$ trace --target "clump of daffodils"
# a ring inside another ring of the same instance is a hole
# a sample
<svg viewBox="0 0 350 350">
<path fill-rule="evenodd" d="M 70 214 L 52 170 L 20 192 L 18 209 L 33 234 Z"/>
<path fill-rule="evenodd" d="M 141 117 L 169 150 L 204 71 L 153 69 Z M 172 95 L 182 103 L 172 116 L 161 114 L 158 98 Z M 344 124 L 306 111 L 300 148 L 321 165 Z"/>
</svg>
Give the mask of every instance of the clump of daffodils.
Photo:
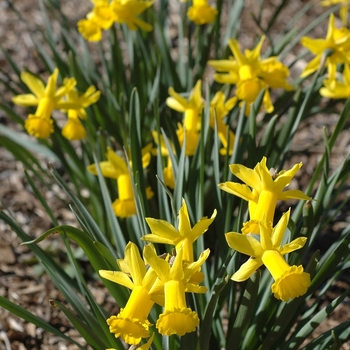
<svg viewBox="0 0 350 350">
<path fill-rule="evenodd" d="M 228 245 L 232 248 L 250 257 L 231 278 L 238 282 L 246 280 L 261 266 L 265 264 L 275 281 L 271 288 L 276 298 L 286 301 L 305 294 L 310 284 L 310 275 L 304 271 L 302 265 L 297 265 L 290 266 L 283 256 L 303 247 L 306 242 L 306 237 L 298 238 L 282 246 L 281 245 L 290 217 L 290 210 L 282 216 L 277 225 L 273 227 L 274 214 L 278 200 L 298 199 L 307 200 L 312 200 L 299 190 L 284 190 L 301 167 L 303 163 L 295 164 L 290 170 L 270 173 L 266 165 L 267 160 L 264 156 L 262 161 L 257 164 L 255 168 L 251 169 L 239 164 L 234 164 L 230 166 L 232 173 L 246 184 L 227 182 L 218 185 L 221 189 L 248 201 L 250 220 L 243 225 L 242 233 L 230 232 L 225 235 Z"/>
<path fill-rule="evenodd" d="M 176 255 L 171 257 L 168 253 L 164 259 L 157 255 L 155 248 L 152 244 L 146 245 L 143 250 L 143 261 L 134 242 L 129 242 L 125 249 L 124 259 L 117 261 L 121 271 L 113 271 L 99 270 L 100 276 L 133 290 L 126 305 L 118 314 L 107 319 L 110 331 L 117 337 L 121 337 L 126 343 L 134 345 L 140 343 L 141 339 L 149 337 L 151 324 L 148 320 L 148 316 L 155 302 L 164 308 L 156 323 L 156 328 L 160 334 L 169 336 L 175 334 L 182 336 L 187 333 L 194 332 L 200 321 L 196 312 L 187 305 L 185 293 L 205 293 L 207 288 L 198 284 L 204 279 L 199 269 L 209 256 L 209 248 L 202 252 L 196 261 L 194 258 L 192 245 L 194 241 L 205 232 L 215 218 L 216 211 L 211 218 L 202 218 L 192 229 L 189 220 L 186 203 L 184 202 L 179 214 L 179 225 L 178 229 L 164 221 L 150 218 L 145 219 L 151 228 L 152 233 L 143 237 L 146 241 L 170 244 L 176 246 Z"/>
</svg>

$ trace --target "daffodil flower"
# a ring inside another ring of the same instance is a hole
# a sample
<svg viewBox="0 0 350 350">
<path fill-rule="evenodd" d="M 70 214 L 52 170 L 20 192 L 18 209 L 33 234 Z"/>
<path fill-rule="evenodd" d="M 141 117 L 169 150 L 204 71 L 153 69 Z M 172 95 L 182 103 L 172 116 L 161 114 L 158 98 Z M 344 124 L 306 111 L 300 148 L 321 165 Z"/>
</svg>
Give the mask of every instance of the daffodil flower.
<svg viewBox="0 0 350 350">
<path fill-rule="evenodd" d="M 193 244 L 200 236 L 206 232 L 216 216 L 216 211 L 215 209 L 211 217 L 212 218 L 202 217 L 192 229 L 186 203 L 184 199 L 181 204 L 183 204 L 179 211 L 179 224 L 177 229 L 166 221 L 152 218 L 147 218 L 145 219 L 150 228 L 152 233 L 142 237 L 142 240 L 154 243 L 161 243 L 175 246 L 177 254 L 181 248 L 183 252 L 183 259 L 190 263 L 194 261 L 193 250 Z"/>
<path fill-rule="evenodd" d="M 149 245 L 144 248 L 144 258 L 147 262 L 155 271 L 159 279 L 157 289 L 162 285 L 164 289 L 164 293 L 165 301 L 163 313 L 159 315 L 156 326 L 160 334 L 169 336 L 175 334 L 182 336 L 187 333 L 194 332 L 199 323 L 199 319 L 196 312 L 187 307 L 185 295 L 185 292 L 203 293 L 207 291 L 206 287 L 188 283 L 193 275 L 198 271 L 209 255 L 209 249 L 205 250 L 200 256 L 198 260 L 184 266 L 183 261 L 183 250 L 180 249 L 171 267 L 168 262 L 158 257 L 153 249 Z M 152 296 L 152 288 L 150 292 Z"/>
<path fill-rule="evenodd" d="M 249 235 L 246 235 L 235 232 L 230 232 L 225 235 L 228 245 L 239 252 L 250 256 L 247 262 L 242 265 L 239 270 L 234 273 L 231 279 L 238 282 L 244 281 L 250 277 L 260 266 L 265 265 L 273 277 L 275 281 L 271 287 L 275 297 L 284 301 L 292 299 L 305 294 L 310 284 L 310 275 L 304 271 L 302 265 L 296 266 L 290 266 L 283 257 L 285 255 L 303 247 L 307 239 L 304 237 L 300 237 L 287 244 L 280 246 L 290 217 L 290 210 L 283 214 L 281 219 L 273 229 L 259 221 L 260 231 L 260 242 L 255 238 Z"/>
<path fill-rule="evenodd" d="M 263 99 L 263 103 L 266 110 L 270 114 L 274 109 L 269 92 L 268 88 L 282 88 L 286 90 L 293 90 L 293 88 L 286 80 L 290 74 L 288 68 L 281 63 L 277 61 L 277 57 L 271 57 L 261 60 L 260 53 L 265 36 L 263 36 L 257 46 L 252 50 L 245 50 L 244 55 L 240 50 L 238 42 L 233 39 L 229 39 L 229 46 L 234 56 L 226 60 L 211 60 L 207 62 L 219 72 L 228 72 L 224 73 L 215 74 L 214 79 L 220 83 L 236 84 L 236 95 L 238 100 L 247 102 L 248 106 L 247 114 L 248 114 L 250 104 L 254 102 L 261 91 L 265 89 L 265 93 Z"/>
<path fill-rule="evenodd" d="M 188 100 L 177 93 L 176 93 L 172 87 L 169 88 L 169 95 L 171 96 L 166 99 L 166 103 L 170 108 L 182 113 L 184 113 L 183 121 L 183 125 L 179 124 L 178 127 L 177 134 L 181 147 L 186 137 L 186 155 L 193 155 L 197 147 L 198 142 L 199 138 L 199 134 L 201 127 L 201 115 L 204 104 L 201 94 L 201 80 L 198 80 L 190 95 Z"/>
<path fill-rule="evenodd" d="M 218 11 L 214 8 L 209 5 L 208 0 L 193 0 L 193 3 L 191 7 L 189 7 L 187 14 L 188 18 L 193 22 L 198 25 L 202 25 L 212 23 L 217 15 Z"/>
<path fill-rule="evenodd" d="M 330 14 L 327 34 L 325 39 L 312 39 L 308 37 L 303 37 L 301 40 L 301 44 L 313 53 L 316 57 L 308 63 L 301 75 L 301 77 L 306 77 L 316 71 L 320 66 L 322 62 L 322 57 L 328 49 L 330 53 L 325 62 L 328 70 L 329 80 L 335 80 L 337 64 L 350 64 L 350 32 L 347 28 L 343 27 L 339 29 L 335 28 L 334 14 Z"/>
<path fill-rule="evenodd" d="M 220 150 L 220 154 L 225 155 L 227 152 L 230 156 L 232 154 L 235 137 L 234 133 L 230 130 L 228 125 L 224 123 L 223 119 L 233 108 L 237 102 L 237 97 L 233 97 L 225 101 L 225 95 L 222 91 L 218 91 L 210 102 L 210 125 L 214 130 L 216 121 L 218 135 L 224 147 Z M 226 139 L 228 134 L 229 140 Z"/>
<path fill-rule="evenodd" d="M 137 30 L 138 27 L 145 31 L 150 31 L 154 28 L 150 24 L 137 17 L 142 13 L 149 7 L 153 5 L 153 1 L 135 0 L 113 0 L 110 5 L 112 9 L 114 17 L 115 22 L 117 22 L 121 24 L 125 23 L 130 30 Z"/>
<path fill-rule="evenodd" d="M 109 178 L 113 178 L 117 180 L 118 192 L 119 198 L 115 200 L 112 204 L 116 216 L 123 218 L 136 214 L 136 208 L 134 194 L 131 179 L 126 161 L 118 155 L 110 148 L 107 149 L 107 161 L 103 161 L 99 163 L 100 168 L 103 176 Z M 142 162 L 144 168 L 148 166 L 151 156 L 149 151 L 143 153 Z M 96 164 L 92 164 L 87 167 L 88 171 L 94 175 L 98 175 L 98 172 Z M 153 197 L 153 193 L 150 187 L 146 187 L 146 195 L 148 199 Z"/>
<path fill-rule="evenodd" d="M 320 2 L 322 6 L 330 6 L 340 4 L 340 17 L 344 26 L 347 26 L 347 21 L 349 5 L 350 1 L 348 0 L 324 0 Z"/>
<path fill-rule="evenodd" d="M 76 102 L 64 101 L 63 96 L 73 89 L 76 84 L 76 80 L 74 78 L 66 79 L 63 86 L 57 88 L 58 71 L 57 67 L 49 77 L 46 86 L 44 84 L 40 79 L 27 72 L 21 72 L 21 79 L 28 87 L 31 90 L 32 94 L 24 94 L 18 95 L 12 98 L 13 102 L 18 105 L 27 107 L 32 106 L 37 106 L 36 114 L 29 114 L 28 118 L 25 122 L 25 127 L 29 134 L 39 138 L 47 138 L 54 131 L 52 118 L 51 117 L 53 110 L 60 109 L 70 109 L 79 108 L 79 106 Z"/>
<path fill-rule="evenodd" d="M 73 109 L 69 109 L 67 112 L 68 116 L 68 120 L 66 124 L 62 130 L 62 135 L 66 138 L 70 140 L 78 140 L 82 139 L 86 136 L 86 132 L 84 127 L 80 120 L 81 119 L 86 119 L 87 115 L 85 109 L 92 104 L 98 101 L 100 95 L 100 91 L 96 91 L 96 88 L 93 86 L 89 86 L 85 93 L 79 95 L 76 89 L 73 89 L 67 93 L 66 98 L 67 101 L 79 105 L 79 108 Z"/>
<path fill-rule="evenodd" d="M 121 337 L 126 343 L 135 345 L 140 343 L 141 339 L 149 337 L 149 328 L 151 325 L 147 318 L 154 303 L 149 293 L 157 277 L 155 272 L 151 267 L 147 270 L 144 262 L 141 257 L 137 247 L 134 243 L 130 242 L 126 245 L 123 263 L 123 267 L 127 266 L 128 273 L 121 271 L 116 271 L 100 270 L 99 273 L 101 277 L 124 286 L 132 290 L 126 306 L 122 308 L 117 316 L 113 316 L 107 319 L 107 323 L 111 333 L 114 333 L 116 338 Z"/>
<path fill-rule="evenodd" d="M 253 169 L 237 164 L 230 165 L 230 169 L 233 174 L 246 184 L 230 182 L 220 183 L 219 187 L 223 190 L 229 193 L 240 197 L 249 202 L 250 221 L 260 222 L 265 217 L 267 225 L 272 225 L 276 206 L 278 200 L 298 199 L 303 200 L 310 200 L 312 199 L 299 190 L 291 190 L 283 191 L 285 187 L 289 185 L 292 179 L 301 167 L 302 163 L 295 164 L 290 170 L 283 170 L 276 174 L 271 174 L 266 165 L 266 156 Z M 246 232 L 247 228 L 243 231 Z"/>
</svg>

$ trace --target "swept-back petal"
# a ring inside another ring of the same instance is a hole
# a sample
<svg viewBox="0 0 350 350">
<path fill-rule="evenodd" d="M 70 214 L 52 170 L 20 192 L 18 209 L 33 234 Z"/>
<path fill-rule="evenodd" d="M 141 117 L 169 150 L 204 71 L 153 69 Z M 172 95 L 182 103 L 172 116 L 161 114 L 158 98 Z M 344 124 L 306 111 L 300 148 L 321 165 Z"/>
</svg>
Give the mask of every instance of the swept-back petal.
<svg viewBox="0 0 350 350">
<path fill-rule="evenodd" d="M 132 290 L 134 287 L 134 285 L 130 278 L 124 273 L 119 271 L 113 271 L 103 270 L 99 270 L 99 274 L 101 277 L 106 279 L 124 286 Z"/>
<path fill-rule="evenodd" d="M 186 266 L 186 267 L 184 270 L 185 276 L 185 280 L 188 281 L 195 272 L 197 272 L 208 257 L 210 253 L 210 249 L 206 249 L 206 250 L 202 252 L 197 260 L 198 261 L 195 261 Z"/>
<path fill-rule="evenodd" d="M 107 152 L 107 158 L 108 160 L 112 165 L 115 171 L 118 176 L 122 175 L 129 174 L 128 168 L 126 163 L 124 159 L 116 154 L 110 147 L 108 147 Z"/>
<path fill-rule="evenodd" d="M 289 210 L 283 214 L 281 218 L 272 231 L 271 238 L 272 244 L 275 249 L 278 249 L 280 246 L 286 229 L 290 218 L 290 213 L 291 209 L 289 207 Z"/>
<path fill-rule="evenodd" d="M 288 190 L 281 193 L 278 198 L 280 200 L 296 199 L 305 200 L 312 200 L 312 198 L 304 194 L 302 191 L 298 190 Z"/>
<path fill-rule="evenodd" d="M 261 259 L 258 259 L 250 258 L 243 264 L 242 264 L 238 271 L 237 271 L 232 275 L 231 279 L 237 282 L 241 282 L 247 280 L 259 267 L 263 265 Z"/>
<path fill-rule="evenodd" d="M 175 245 L 179 242 L 182 238 L 179 232 L 176 228 L 166 221 L 152 218 L 147 218 L 145 219 L 151 230 L 152 234 L 149 234 L 142 237 L 142 240 L 153 242 Z"/>
<path fill-rule="evenodd" d="M 296 239 L 280 248 L 279 251 L 282 254 L 280 255 L 284 255 L 294 251 L 302 248 L 305 244 L 307 240 L 307 238 L 305 237 L 300 237 Z"/>
<path fill-rule="evenodd" d="M 190 222 L 189 217 L 187 206 L 185 201 L 183 198 L 182 202 L 182 206 L 179 211 L 179 230 L 180 234 L 183 238 L 185 237 L 189 237 L 191 234 L 191 226 Z"/>
<path fill-rule="evenodd" d="M 35 95 L 39 98 L 42 98 L 44 95 L 45 90 L 45 86 L 43 82 L 38 78 L 31 74 L 27 72 L 22 72 L 21 75 L 21 79 L 33 93 Z"/>
<path fill-rule="evenodd" d="M 230 39 L 228 43 L 231 50 L 239 64 L 239 65 L 243 65 L 248 63 L 246 57 L 245 58 L 241 51 L 238 43 L 237 40 L 233 39 Z"/>
<path fill-rule="evenodd" d="M 15 96 L 12 98 L 12 102 L 20 106 L 26 107 L 33 106 L 37 106 L 39 103 L 39 99 L 35 96 L 32 94 L 23 94 Z"/>
<path fill-rule="evenodd" d="M 135 243 L 129 242 L 125 248 L 125 257 L 124 259 L 127 264 L 129 268 L 132 279 L 133 279 L 134 285 L 142 285 L 142 282 L 144 277 L 146 273 L 146 269 L 145 264 L 141 257 L 138 249 Z"/>
<path fill-rule="evenodd" d="M 256 199 L 251 190 L 247 185 L 231 182 L 226 182 L 218 185 L 221 189 L 229 193 L 242 198 L 247 201 L 255 201 Z"/>
<path fill-rule="evenodd" d="M 99 163 L 100 168 L 102 173 L 104 177 L 117 179 L 119 174 L 117 173 L 112 165 L 109 161 L 104 161 Z M 98 175 L 97 165 L 96 164 L 92 164 L 88 166 L 87 169 L 90 173 L 94 175 Z"/>
<path fill-rule="evenodd" d="M 230 232 L 225 234 L 225 237 L 228 244 L 231 248 L 236 250 L 244 254 L 254 257 L 260 257 L 263 255 L 264 251 L 261 246 L 260 242 L 256 239 L 250 236 L 241 234 L 236 232 Z"/>
<path fill-rule="evenodd" d="M 159 279 L 164 283 L 169 280 L 170 268 L 169 263 L 166 261 L 158 257 L 155 252 L 151 247 L 151 245 L 146 245 L 144 248 L 144 253 L 143 251 L 144 258 L 149 265 L 154 269 Z"/>
<path fill-rule="evenodd" d="M 214 68 L 218 71 L 221 72 L 234 70 L 235 71 L 237 70 L 238 72 L 238 62 L 232 59 L 228 59 L 226 60 L 210 60 L 209 59 L 208 64 Z"/>
<path fill-rule="evenodd" d="M 194 241 L 199 237 L 205 232 L 206 232 L 208 228 L 215 218 L 217 213 L 217 212 L 215 209 L 211 217 L 211 218 L 204 217 L 199 220 L 192 229 L 192 230 L 190 233 L 190 234 L 192 241 Z"/>
<path fill-rule="evenodd" d="M 256 168 L 252 169 L 248 168 L 243 165 L 239 164 L 231 164 L 230 167 L 231 172 L 248 186 L 255 189 L 259 192 L 261 192 L 262 188 L 261 187 L 261 179 L 256 169 L 258 168 Z"/>
</svg>

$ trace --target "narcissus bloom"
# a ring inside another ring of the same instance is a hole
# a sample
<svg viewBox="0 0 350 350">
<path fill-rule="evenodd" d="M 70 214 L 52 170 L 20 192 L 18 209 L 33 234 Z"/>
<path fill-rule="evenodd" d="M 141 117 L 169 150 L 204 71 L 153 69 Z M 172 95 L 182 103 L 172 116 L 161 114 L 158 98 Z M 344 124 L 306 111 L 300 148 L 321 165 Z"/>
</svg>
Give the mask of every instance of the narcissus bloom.
<svg viewBox="0 0 350 350">
<path fill-rule="evenodd" d="M 266 165 L 266 156 L 253 169 L 237 164 L 230 165 L 230 169 L 233 174 L 246 184 L 230 182 L 220 183 L 219 187 L 227 192 L 242 198 L 249 202 L 249 206 L 250 220 L 260 222 L 264 216 L 268 225 L 272 225 L 276 206 L 278 200 L 298 199 L 305 200 L 310 200 L 312 199 L 299 190 L 291 190 L 283 191 L 290 183 L 292 179 L 301 167 L 302 163 L 295 164 L 290 170 L 283 170 L 276 174 L 271 174 Z"/>
<path fill-rule="evenodd" d="M 96 89 L 94 86 L 90 86 L 85 93 L 79 95 L 78 91 L 75 89 L 73 89 L 67 93 L 66 98 L 67 101 L 79 105 L 80 107 L 76 109 L 69 109 L 67 112 L 68 116 L 68 120 L 66 124 L 62 130 L 62 135 L 66 138 L 70 140 L 79 140 L 84 138 L 86 134 L 85 128 L 79 119 L 86 119 L 87 115 L 85 109 L 85 108 L 98 101 L 100 95 L 100 91 L 96 91 Z"/>
<path fill-rule="evenodd" d="M 187 15 L 189 19 L 193 22 L 198 25 L 201 25 L 208 24 L 214 21 L 216 16 L 218 12 L 217 10 L 209 5 L 208 0 L 193 0 L 193 4 L 188 10 Z"/>
<path fill-rule="evenodd" d="M 145 219 L 150 228 L 152 233 L 142 237 L 142 240 L 154 243 L 170 244 L 176 247 L 177 254 L 181 248 L 183 252 L 183 259 L 189 262 L 194 262 L 193 249 L 193 244 L 200 236 L 206 232 L 216 216 L 216 209 L 210 218 L 204 217 L 199 220 L 192 229 L 186 203 L 183 198 L 182 205 L 179 212 L 179 224 L 177 229 L 166 221 L 157 219 L 149 218 Z"/>
<path fill-rule="evenodd" d="M 347 28 L 343 27 L 339 29 L 335 28 L 334 19 L 334 15 L 331 13 L 329 20 L 327 35 L 325 39 L 312 39 L 308 37 L 303 37 L 301 40 L 301 44 L 313 53 L 316 57 L 308 63 L 301 75 L 301 77 L 306 77 L 316 71 L 320 66 L 322 62 L 322 56 L 329 51 L 325 63 L 328 70 L 329 80 L 335 80 L 337 64 L 350 64 L 350 32 Z"/>
<path fill-rule="evenodd" d="M 325 97 L 336 99 L 345 99 L 350 97 L 350 69 L 348 64 L 345 64 L 343 74 L 343 81 L 326 79 L 323 82 L 324 86 L 320 89 L 320 94 Z"/>
<path fill-rule="evenodd" d="M 238 42 L 233 39 L 229 39 L 229 46 L 234 56 L 226 60 L 211 60 L 207 62 L 219 72 L 228 72 L 226 73 L 219 73 L 214 75 L 214 79 L 220 83 L 236 84 L 236 95 L 238 100 L 247 102 L 248 106 L 255 101 L 260 92 L 265 89 L 263 101 L 264 106 L 267 112 L 271 113 L 274 109 L 271 100 L 268 88 L 282 88 L 286 90 L 293 90 L 293 88 L 286 80 L 289 75 L 289 69 L 276 59 L 278 57 L 271 57 L 261 60 L 260 53 L 265 36 L 263 36 L 257 46 L 252 50 L 245 50 L 244 55 L 240 50 Z"/>
<path fill-rule="evenodd" d="M 150 296 L 149 292 L 157 278 L 155 271 L 151 268 L 147 270 L 144 262 L 141 257 L 137 247 L 134 243 L 129 242 L 125 249 L 125 255 L 121 268 L 127 267 L 128 273 L 120 271 L 114 271 L 100 270 L 99 273 L 101 277 L 124 286 L 132 290 L 128 301 L 125 307 L 120 309 L 119 315 L 110 317 L 106 320 L 111 333 L 114 333 L 116 338 L 121 337 L 126 343 L 135 345 L 140 343 L 141 339 L 149 337 L 149 327 L 151 325 L 147 318 L 154 303 Z"/>
<path fill-rule="evenodd" d="M 275 281 L 271 288 L 276 298 L 286 301 L 305 294 L 310 284 L 310 275 L 304 271 L 302 266 L 290 266 L 282 256 L 303 247 L 307 239 L 304 237 L 300 237 L 287 244 L 280 246 L 290 217 L 290 210 L 284 214 L 278 223 L 274 228 L 266 226 L 263 222 L 259 222 L 260 230 L 260 242 L 255 238 L 249 235 L 246 235 L 235 232 L 230 232 L 225 235 L 228 245 L 233 249 L 250 256 L 247 262 L 242 265 L 238 271 L 234 273 L 231 279 L 238 282 L 244 281 L 250 277 L 260 266 L 265 265 L 273 277 Z"/>
<path fill-rule="evenodd" d="M 153 1 L 135 0 L 114 0 L 111 2 L 111 6 L 113 13 L 115 21 L 122 24 L 125 23 L 130 30 L 136 30 L 138 27 L 145 31 L 150 31 L 154 28 L 152 26 L 136 16 L 138 16 L 142 13 L 149 7 L 153 5 Z"/>
<path fill-rule="evenodd" d="M 119 198 L 114 201 L 112 205 L 116 216 L 123 218 L 136 214 L 136 207 L 133 189 L 128 167 L 126 161 L 118 155 L 110 148 L 107 149 L 107 161 L 103 161 L 99 163 L 100 168 L 103 176 L 109 178 L 113 178 L 117 180 Z M 149 152 L 145 152 L 142 159 L 143 167 L 147 167 L 150 161 L 151 156 Z M 88 171 L 94 175 L 98 175 L 98 172 L 96 164 L 92 164 L 87 167 Z M 153 197 L 153 193 L 150 187 L 146 187 L 146 195 L 148 199 Z"/>
<path fill-rule="evenodd" d="M 57 89 L 58 70 L 56 67 L 51 76 L 50 74 L 46 87 L 40 79 L 27 72 L 21 72 L 21 79 L 28 87 L 31 90 L 32 94 L 24 94 L 18 95 L 12 98 L 13 102 L 18 105 L 28 107 L 33 106 L 37 106 L 37 111 L 33 114 L 29 114 L 28 118 L 25 123 L 25 127 L 29 134 L 39 138 L 47 138 L 53 131 L 53 123 L 51 116 L 54 109 L 70 109 L 79 108 L 79 105 L 75 102 L 71 102 L 63 100 L 63 96 L 73 89 L 76 84 L 76 80 L 74 78 L 66 79 L 63 85 Z"/>
<path fill-rule="evenodd" d="M 192 276 L 198 271 L 209 255 L 209 249 L 205 250 L 200 256 L 198 260 L 189 264 L 184 266 L 182 249 L 180 249 L 171 267 L 168 262 L 158 257 L 155 252 L 149 245 L 144 248 L 144 257 L 147 262 L 155 271 L 159 279 L 157 289 L 161 284 L 164 289 L 165 304 L 163 312 L 159 317 L 157 321 L 156 326 L 160 334 L 169 336 L 175 334 L 182 336 L 187 333 L 194 332 L 199 323 L 199 319 L 196 312 L 187 307 L 185 295 L 185 292 L 205 293 L 208 288 L 189 283 Z M 152 288 L 150 292 L 152 295 Z"/>
<path fill-rule="evenodd" d="M 346 25 L 347 27 L 347 22 L 348 12 L 350 1 L 348 0 L 324 0 L 320 2 L 322 6 L 330 6 L 339 4 L 340 6 L 340 17 L 345 27 Z"/>
<path fill-rule="evenodd" d="M 204 104 L 201 94 L 201 80 L 198 80 L 195 86 L 191 92 L 188 100 L 177 93 L 176 93 L 172 87 L 169 88 L 169 95 L 171 96 L 166 99 L 166 104 L 171 108 L 179 112 L 184 113 L 183 121 L 183 125 L 178 125 L 178 129 L 177 134 L 181 146 L 183 143 L 186 136 L 186 155 L 193 155 L 197 147 L 198 142 L 199 138 L 199 134 L 201 127 L 201 115 Z"/>
</svg>

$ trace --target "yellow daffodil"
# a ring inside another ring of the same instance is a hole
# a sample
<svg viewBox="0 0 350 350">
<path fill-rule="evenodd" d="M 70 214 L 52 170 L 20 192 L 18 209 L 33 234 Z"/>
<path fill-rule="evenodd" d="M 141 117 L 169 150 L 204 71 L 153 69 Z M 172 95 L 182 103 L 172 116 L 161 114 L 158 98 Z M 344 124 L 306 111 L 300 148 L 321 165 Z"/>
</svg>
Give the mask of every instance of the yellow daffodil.
<svg viewBox="0 0 350 350">
<path fill-rule="evenodd" d="M 80 20 L 77 25 L 78 30 L 83 37 L 87 40 L 93 42 L 102 40 L 102 29 L 105 30 L 111 27 L 114 21 L 112 10 L 108 0 L 91 0 L 94 4 L 93 10 L 86 15 L 86 19 Z"/>
<path fill-rule="evenodd" d="M 46 86 L 44 84 L 40 79 L 27 72 L 21 72 L 21 79 L 28 87 L 31 90 L 32 94 L 26 94 L 18 95 L 12 98 L 13 102 L 18 105 L 27 107 L 32 106 L 37 106 L 36 114 L 29 114 L 28 118 L 25 122 L 25 127 L 29 134 L 39 138 L 47 138 L 54 131 L 53 124 L 51 117 L 53 110 L 58 109 L 72 109 L 80 107 L 76 102 L 71 102 L 63 100 L 63 96 L 73 89 L 76 83 L 75 78 L 66 79 L 63 86 L 56 88 L 59 70 L 56 68 L 50 76 Z"/>
<path fill-rule="evenodd" d="M 287 244 L 280 246 L 290 217 L 290 210 L 284 214 L 278 223 L 274 228 L 266 226 L 263 222 L 259 222 L 260 230 L 260 242 L 255 238 L 249 235 L 246 235 L 235 232 L 230 232 L 225 235 L 228 245 L 233 249 L 250 256 L 250 257 L 231 278 L 235 281 L 240 282 L 249 278 L 260 266 L 265 265 L 273 277 L 275 281 L 271 288 L 276 298 L 286 301 L 305 294 L 310 284 L 310 275 L 304 271 L 302 265 L 298 266 L 290 266 L 282 256 L 303 247 L 307 239 L 304 237 L 300 237 Z"/>
<path fill-rule="evenodd" d="M 347 22 L 348 12 L 350 1 L 348 0 L 324 0 L 320 2 L 322 6 L 330 6 L 340 4 L 340 17 L 344 26 L 347 26 Z"/>
<path fill-rule="evenodd" d="M 189 19 L 193 22 L 198 25 L 201 25 L 208 24 L 214 21 L 216 16 L 218 12 L 217 10 L 209 5 L 208 0 L 193 0 L 193 4 L 188 10 L 187 15 Z"/>
<path fill-rule="evenodd" d="M 225 101 L 225 94 L 219 90 L 214 96 L 210 103 L 210 125 L 214 130 L 215 126 L 215 119 L 216 121 L 218 135 L 224 147 L 220 150 L 220 154 L 224 155 L 228 152 L 229 156 L 232 154 L 235 137 L 234 133 L 230 129 L 224 122 L 223 119 L 235 105 L 237 102 L 236 96 Z M 227 138 L 229 137 L 229 143 Z"/>
<path fill-rule="evenodd" d="M 198 142 L 199 138 L 199 134 L 201 127 L 201 115 L 204 104 L 201 94 L 201 80 L 198 80 L 190 95 L 188 100 L 177 93 L 176 93 L 172 87 L 169 88 L 169 95 L 171 96 L 166 99 L 166 104 L 171 108 L 179 112 L 184 113 L 183 121 L 183 125 L 179 124 L 177 134 L 181 147 L 186 137 L 186 155 L 193 155 L 197 147 Z"/>
<path fill-rule="evenodd" d="M 179 224 L 177 229 L 169 223 L 167 221 L 150 218 L 145 219 L 149 226 L 152 233 L 142 237 L 142 240 L 154 243 L 170 244 L 176 247 L 177 254 L 181 248 L 183 251 L 183 259 L 188 262 L 194 262 L 193 249 L 193 244 L 200 236 L 206 232 L 216 216 L 216 209 L 212 214 L 211 218 L 203 217 L 191 228 L 186 202 L 183 199 L 182 204 L 183 204 L 179 211 Z"/>
<path fill-rule="evenodd" d="M 350 68 L 348 64 L 345 64 L 343 74 L 343 82 L 336 80 L 325 79 L 323 82 L 324 86 L 320 89 L 320 94 L 325 97 L 336 99 L 345 99 L 350 97 Z"/>
<path fill-rule="evenodd" d="M 184 266 L 183 261 L 183 250 L 180 249 L 171 267 L 168 262 L 158 257 L 155 252 L 149 245 L 144 248 L 144 257 L 147 262 L 154 270 L 158 277 L 158 286 L 163 285 L 165 301 L 163 313 L 159 315 L 156 326 L 160 334 L 169 336 L 175 334 L 182 336 L 187 333 L 194 332 L 199 323 L 199 319 L 196 312 L 187 307 L 185 295 L 185 292 L 203 293 L 207 291 L 206 287 L 188 283 L 192 276 L 198 271 L 209 255 L 209 249 L 205 250 L 200 256 L 198 260 L 188 265 Z M 152 295 L 152 288 L 150 292 Z"/>
<path fill-rule="evenodd" d="M 112 204 L 116 216 L 123 218 L 136 214 L 136 207 L 133 189 L 128 167 L 126 161 L 118 155 L 110 148 L 107 149 L 107 161 L 103 161 L 99 163 L 100 168 L 103 176 L 109 178 L 113 178 L 117 180 L 118 192 L 119 198 L 115 200 Z M 147 167 L 150 161 L 150 153 L 146 152 L 143 156 L 142 160 L 143 164 L 143 167 Z M 90 173 L 97 175 L 98 173 L 96 163 L 86 167 Z M 146 187 L 146 195 L 148 199 L 153 197 L 153 193 L 150 187 Z"/>
<path fill-rule="evenodd" d="M 227 192 L 242 198 L 249 202 L 250 221 L 260 222 L 265 217 L 267 224 L 272 226 L 276 205 L 278 200 L 298 199 L 303 200 L 308 200 L 312 199 L 299 190 L 291 190 L 283 191 L 285 187 L 289 185 L 292 179 L 301 167 L 302 163 L 295 164 L 290 170 L 283 170 L 276 174 L 271 174 L 266 165 L 267 158 L 265 157 L 257 164 L 254 169 L 251 169 L 239 164 L 234 164 L 230 165 L 230 169 L 233 174 L 246 184 L 230 182 L 220 183 L 219 187 Z M 255 231 L 254 233 L 260 233 Z"/>
<path fill-rule="evenodd" d="M 157 278 L 155 271 L 151 268 L 147 270 L 144 262 L 141 257 L 137 247 L 134 243 L 129 242 L 126 247 L 123 262 L 124 266 L 126 265 L 128 269 L 128 273 L 120 271 L 114 271 L 100 270 L 99 273 L 101 277 L 124 286 L 132 290 L 126 306 L 122 308 L 117 316 L 113 316 L 107 319 L 107 323 L 111 333 L 114 333 L 116 338 L 121 337 L 126 343 L 135 345 L 140 343 L 141 339 L 149 337 L 149 327 L 151 325 L 147 318 L 154 303 L 150 296 L 149 292 Z"/>
<path fill-rule="evenodd" d="M 240 50 L 238 42 L 233 39 L 229 39 L 229 46 L 234 56 L 226 60 L 211 60 L 207 62 L 219 72 L 227 72 L 214 75 L 214 79 L 220 83 L 236 84 L 236 95 L 238 100 L 247 102 L 248 106 L 255 101 L 261 90 L 265 89 L 263 103 L 266 111 L 270 113 L 274 110 L 268 89 L 271 88 L 282 88 L 286 90 L 292 90 L 293 88 L 286 80 L 289 75 L 289 69 L 277 60 L 277 56 L 261 60 L 260 53 L 265 36 L 263 36 L 257 46 L 252 50 L 245 50 L 244 55 Z"/>
<path fill-rule="evenodd" d="M 334 15 L 330 14 L 327 34 L 325 39 L 312 39 L 308 37 L 303 37 L 301 40 L 301 44 L 313 53 L 316 57 L 308 63 L 301 75 L 301 77 L 306 77 L 316 71 L 320 66 L 322 62 L 322 56 L 329 51 L 325 63 L 327 67 L 330 81 L 335 79 L 337 64 L 350 64 L 350 32 L 347 28 L 343 27 L 339 29 L 335 28 L 334 19 Z"/>
<path fill-rule="evenodd" d="M 70 140 L 79 140 L 84 138 L 86 134 L 85 128 L 79 119 L 86 119 L 87 115 L 85 109 L 87 107 L 94 103 L 99 99 L 101 92 L 96 90 L 95 86 L 90 86 L 85 93 L 79 95 L 76 89 L 73 89 L 67 93 L 66 98 L 67 101 L 78 105 L 81 107 L 74 109 L 70 109 L 67 111 L 68 115 L 68 120 L 66 124 L 62 130 L 62 135 L 66 138 Z"/>
<path fill-rule="evenodd" d="M 142 13 L 149 7 L 153 5 L 153 1 L 137 0 L 113 0 L 110 5 L 112 9 L 115 21 L 121 24 L 125 23 L 130 30 L 137 30 L 138 27 L 145 31 L 150 31 L 154 28 L 152 26 L 136 16 L 138 16 Z"/>
</svg>

